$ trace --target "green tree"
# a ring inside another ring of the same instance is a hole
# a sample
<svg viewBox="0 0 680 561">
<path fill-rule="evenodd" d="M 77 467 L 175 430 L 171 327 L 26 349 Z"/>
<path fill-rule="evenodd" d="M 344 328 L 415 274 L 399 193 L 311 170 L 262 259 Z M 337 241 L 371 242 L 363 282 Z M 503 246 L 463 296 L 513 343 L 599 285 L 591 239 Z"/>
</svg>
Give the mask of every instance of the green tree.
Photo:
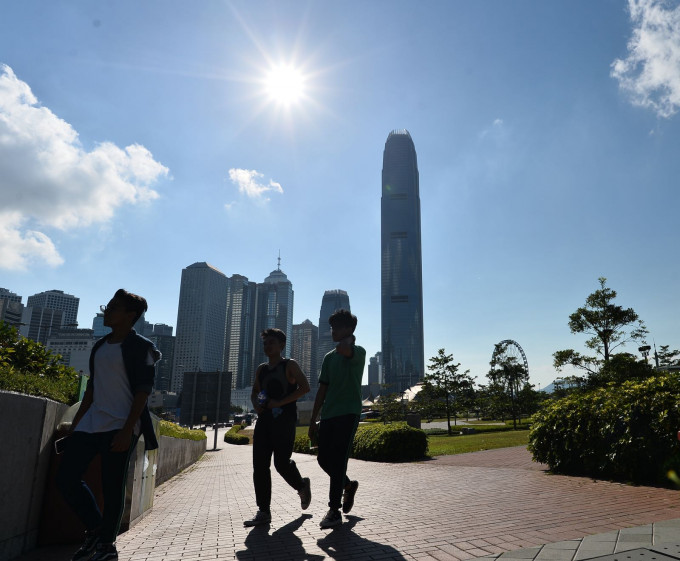
<svg viewBox="0 0 680 561">
<path fill-rule="evenodd" d="M 383 417 L 383 421 L 395 421 L 404 419 L 404 407 L 402 403 L 402 396 L 397 393 L 391 393 L 386 395 L 381 395 L 378 401 L 378 410 L 381 411 Z"/>
<path fill-rule="evenodd" d="M 448 433 L 451 434 L 451 415 L 454 415 L 454 425 L 456 424 L 457 416 L 457 412 L 462 406 L 462 398 L 466 391 L 473 387 L 474 378 L 469 373 L 469 369 L 463 372 L 459 372 L 460 363 L 454 364 L 453 355 L 446 355 L 444 348 L 438 350 L 437 356 L 430 358 L 428 368 L 432 373 L 425 376 L 425 381 L 431 385 L 435 393 L 440 395 L 444 400 L 444 408 L 447 418 Z"/>
<path fill-rule="evenodd" d="M 520 364 L 517 358 L 506 353 L 506 348 L 512 343 L 506 342 L 496 343 L 490 364 L 491 367 L 487 375 L 491 382 L 501 387 L 503 391 L 509 398 L 510 411 L 513 421 L 513 427 L 516 428 L 517 415 L 519 410 L 518 405 L 520 398 L 520 391 L 528 382 L 528 372 L 523 363 Z"/>
<path fill-rule="evenodd" d="M 421 418 L 428 420 L 430 423 L 433 419 L 443 415 L 444 408 L 441 394 L 436 387 L 426 380 L 422 383 L 422 388 L 416 395 L 411 405 L 413 410 L 421 415 Z"/>
<path fill-rule="evenodd" d="M 633 341 L 643 342 L 648 332 L 643 322 L 632 308 L 626 309 L 613 303 L 618 293 L 606 286 L 606 278 L 600 276 L 599 280 L 600 288 L 587 297 L 585 306 L 579 308 L 569 316 L 569 327 L 572 333 L 589 335 L 591 337 L 585 342 L 587 348 L 595 352 L 595 356 L 585 356 L 571 349 L 557 351 L 554 355 L 554 367 L 560 372 L 565 366 L 571 366 L 584 371 L 591 377 L 597 377 L 603 365 L 610 360 L 613 350 Z"/>
<path fill-rule="evenodd" d="M 658 352 L 655 351 L 656 358 L 658 361 L 659 366 L 670 366 L 677 365 L 680 361 L 676 357 L 680 354 L 680 350 L 669 350 L 669 345 L 661 345 Z"/>
</svg>

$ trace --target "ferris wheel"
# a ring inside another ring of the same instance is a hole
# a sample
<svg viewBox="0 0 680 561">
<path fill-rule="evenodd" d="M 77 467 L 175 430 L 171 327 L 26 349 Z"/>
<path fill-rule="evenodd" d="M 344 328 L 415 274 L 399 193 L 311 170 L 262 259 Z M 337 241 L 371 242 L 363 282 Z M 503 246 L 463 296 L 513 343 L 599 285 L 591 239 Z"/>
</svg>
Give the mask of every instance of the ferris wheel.
<svg viewBox="0 0 680 561">
<path fill-rule="evenodd" d="M 496 344 L 492 356 L 492 363 L 505 363 L 516 364 L 523 367 L 528 379 L 529 371 L 528 362 L 525 354 L 521 346 L 516 341 L 508 339 Z"/>
</svg>

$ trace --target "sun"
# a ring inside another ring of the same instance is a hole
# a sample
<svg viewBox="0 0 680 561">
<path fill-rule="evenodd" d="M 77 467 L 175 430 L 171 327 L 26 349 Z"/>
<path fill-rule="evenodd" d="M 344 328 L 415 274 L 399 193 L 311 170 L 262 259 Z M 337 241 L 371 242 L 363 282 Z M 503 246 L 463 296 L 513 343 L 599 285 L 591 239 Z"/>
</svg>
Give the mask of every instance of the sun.
<svg viewBox="0 0 680 561">
<path fill-rule="evenodd" d="M 264 81 L 265 91 L 270 100 L 281 105 L 289 106 L 302 100 L 305 95 L 305 78 L 301 71 L 293 66 L 289 65 L 280 65 L 271 68 L 267 74 Z"/>
</svg>

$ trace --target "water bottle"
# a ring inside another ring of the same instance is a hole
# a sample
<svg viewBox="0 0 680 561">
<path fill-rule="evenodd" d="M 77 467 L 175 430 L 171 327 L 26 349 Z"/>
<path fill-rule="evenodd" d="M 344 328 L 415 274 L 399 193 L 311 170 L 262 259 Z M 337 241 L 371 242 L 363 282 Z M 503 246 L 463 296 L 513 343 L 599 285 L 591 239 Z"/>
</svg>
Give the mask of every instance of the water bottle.
<svg viewBox="0 0 680 561">
<path fill-rule="evenodd" d="M 268 398 L 265 390 L 261 390 L 257 396 L 257 399 L 260 406 L 264 407 L 266 404 Z"/>
</svg>

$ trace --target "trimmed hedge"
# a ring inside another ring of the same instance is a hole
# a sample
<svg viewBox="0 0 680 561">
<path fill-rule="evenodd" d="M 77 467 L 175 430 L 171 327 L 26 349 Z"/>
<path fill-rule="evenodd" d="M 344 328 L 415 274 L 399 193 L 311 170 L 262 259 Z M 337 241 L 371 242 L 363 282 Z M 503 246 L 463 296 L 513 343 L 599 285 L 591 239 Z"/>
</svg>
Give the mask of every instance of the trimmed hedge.
<svg viewBox="0 0 680 561">
<path fill-rule="evenodd" d="M 193 440 L 198 441 L 207 439 L 206 433 L 201 430 L 193 430 L 165 420 L 160 420 L 159 424 L 161 436 L 166 436 L 174 438 Z"/>
<path fill-rule="evenodd" d="M 242 429 L 242 425 L 238 424 L 233 426 L 232 426 L 230 430 L 224 435 L 224 440 L 226 443 L 238 445 L 246 445 L 250 443 L 250 440 L 247 436 L 238 434 L 238 432 Z"/>
<path fill-rule="evenodd" d="M 423 430 L 412 428 L 404 422 L 387 424 L 362 424 L 358 427 L 351 450 L 350 457 L 358 459 L 382 462 L 396 462 L 418 460 L 426 458 L 428 449 L 427 436 Z M 310 442 L 307 434 L 296 436 L 294 447 L 294 452 L 317 455 L 317 448 L 310 449 Z"/>
<path fill-rule="evenodd" d="M 427 436 L 424 431 L 409 426 L 404 422 L 376 425 L 363 425 L 358 428 L 355 437 L 351 456 L 358 459 L 373 461 L 390 462 L 396 462 L 418 460 L 426 457 L 428 448 Z"/>
<path fill-rule="evenodd" d="M 589 476 L 638 483 L 658 483 L 668 485 L 676 473 L 680 473 L 680 446 L 676 435 L 680 427 L 680 376 L 676 373 L 661 372 L 643 381 L 631 381 L 583 392 L 577 392 L 559 400 L 548 402 L 534 416 L 528 447 L 536 461 L 546 463 L 553 472 Z"/>
</svg>

